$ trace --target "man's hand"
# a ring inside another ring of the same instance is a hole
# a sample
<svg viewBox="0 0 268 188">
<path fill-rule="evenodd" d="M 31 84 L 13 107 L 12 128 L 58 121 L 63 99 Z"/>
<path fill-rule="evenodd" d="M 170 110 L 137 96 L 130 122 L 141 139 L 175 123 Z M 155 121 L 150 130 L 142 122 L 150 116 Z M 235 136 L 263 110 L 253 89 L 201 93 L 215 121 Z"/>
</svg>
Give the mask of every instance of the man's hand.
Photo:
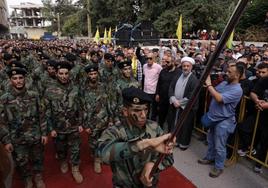
<svg viewBox="0 0 268 188">
<path fill-rule="evenodd" d="M 180 106 L 180 104 L 178 100 L 177 100 L 173 102 L 173 104 L 175 108 L 179 108 Z"/>
<path fill-rule="evenodd" d="M 53 138 L 57 137 L 57 132 L 54 130 L 51 131 L 51 135 Z"/>
<path fill-rule="evenodd" d="M 83 132 L 83 130 L 84 130 L 82 126 L 79 126 L 78 129 L 79 133 Z"/>
<path fill-rule="evenodd" d="M 152 169 L 154 165 L 154 163 L 153 162 L 150 162 L 146 163 L 141 174 L 140 179 L 143 184 L 147 187 L 151 187 L 152 185 L 152 183 L 153 177 L 150 177 L 150 174 Z"/>
<path fill-rule="evenodd" d="M 268 109 L 268 102 L 264 101 L 260 101 L 258 105 L 262 110 L 267 109 Z"/>
<path fill-rule="evenodd" d="M 46 136 L 42 136 L 41 139 L 41 143 L 44 145 L 46 145 L 48 141 L 48 137 Z"/>
<path fill-rule="evenodd" d="M 206 86 L 212 85 L 211 79 L 210 75 L 209 75 L 206 80 L 205 82 Z"/>
<path fill-rule="evenodd" d="M 174 137 L 173 141 L 169 143 L 166 143 L 166 142 L 171 136 L 171 134 L 170 133 L 166 134 L 165 134 L 159 137 L 157 137 L 149 140 L 151 140 L 151 147 L 153 147 L 155 151 L 159 152 L 160 153 L 169 154 L 173 152 L 173 149 L 175 145 L 176 141 L 176 137 Z"/>
<path fill-rule="evenodd" d="M 85 130 L 88 134 L 92 134 L 92 130 L 89 128 L 85 129 Z"/>
<path fill-rule="evenodd" d="M 160 101 L 160 96 L 158 95 L 155 96 L 155 101 L 158 102 Z"/>
<path fill-rule="evenodd" d="M 11 143 L 9 144 L 4 145 L 5 150 L 10 153 L 13 151 L 13 145 Z"/>
</svg>

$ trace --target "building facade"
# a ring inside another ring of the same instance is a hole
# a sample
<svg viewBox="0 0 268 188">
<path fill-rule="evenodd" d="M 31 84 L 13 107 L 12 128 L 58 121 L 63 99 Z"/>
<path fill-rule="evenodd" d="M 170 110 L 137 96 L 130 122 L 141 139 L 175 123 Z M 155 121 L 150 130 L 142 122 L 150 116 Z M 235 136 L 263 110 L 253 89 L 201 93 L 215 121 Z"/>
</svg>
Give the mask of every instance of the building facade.
<svg viewBox="0 0 268 188">
<path fill-rule="evenodd" d="M 9 19 L 10 25 L 10 30 L 11 38 L 16 39 L 21 38 L 36 39 L 40 39 L 40 37 L 44 35 L 44 32 L 46 32 L 46 20 L 44 16 L 42 11 L 43 5 L 33 4 L 35 3 L 25 2 L 27 3 L 22 3 L 19 5 L 14 5 L 9 7 L 12 9 L 12 12 Z"/>
<path fill-rule="evenodd" d="M 7 7 L 6 0 L 0 0 L 0 35 L 6 34 L 8 31 L 9 26 L 8 25 L 8 12 Z"/>
</svg>

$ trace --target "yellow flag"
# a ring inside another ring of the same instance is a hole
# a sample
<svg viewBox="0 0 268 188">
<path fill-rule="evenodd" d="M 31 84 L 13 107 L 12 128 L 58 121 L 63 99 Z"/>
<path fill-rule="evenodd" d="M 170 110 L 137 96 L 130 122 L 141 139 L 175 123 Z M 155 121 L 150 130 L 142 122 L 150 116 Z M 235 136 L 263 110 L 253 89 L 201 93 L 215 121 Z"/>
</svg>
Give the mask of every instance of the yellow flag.
<svg viewBox="0 0 268 188">
<path fill-rule="evenodd" d="M 103 39 L 103 43 L 106 44 L 107 44 L 108 41 L 107 36 L 107 31 L 105 27 L 105 29 Z"/>
<path fill-rule="evenodd" d="M 98 43 L 99 43 L 100 36 L 99 33 L 99 29 L 97 28 L 94 38 L 94 41 Z"/>
<path fill-rule="evenodd" d="M 108 33 L 108 43 L 111 43 L 112 36 L 110 35 L 112 35 L 111 28 L 110 26 Z"/>
<path fill-rule="evenodd" d="M 233 38 L 234 36 L 234 31 L 231 32 L 233 33 L 231 33 L 229 38 L 226 44 L 226 46 L 228 49 L 232 49 Z"/>
<path fill-rule="evenodd" d="M 181 45 L 182 39 L 182 16 L 181 14 L 178 22 L 178 24 L 176 34 L 178 38 L 178 42 L 180 46 Z"/>
</svg>

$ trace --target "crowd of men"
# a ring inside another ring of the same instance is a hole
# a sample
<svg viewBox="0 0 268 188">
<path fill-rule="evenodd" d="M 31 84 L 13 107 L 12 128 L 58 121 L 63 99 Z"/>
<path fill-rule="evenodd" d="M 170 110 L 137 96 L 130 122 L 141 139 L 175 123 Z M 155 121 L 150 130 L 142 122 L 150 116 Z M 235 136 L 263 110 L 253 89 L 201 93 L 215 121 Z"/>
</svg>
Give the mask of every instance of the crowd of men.
<svg viewBox="0 0 268 188">
<path fill-rule="evenodd" d="M 2 40 L 0 44 L 0 96 L 0 141 L 6 150 L 11 153 L 18 171 L 25 183 L 26 188 L 33 187 L 32 177 L 37 188 L 46 187 L 42 175 L 43 170 L 44 148 L 48 141 L 48 136 L 52 136 L 56 152 L 54 157 L 60 162 L 60 169 L 62 173 L 68 173 L 70 160 L 73 178 L 78 184 L 84 181 L 79 169 L 80 158 L 81 132 L 88 132 L 88 142 L 91 154 L 94 159 L 94 170 L 97 174 L 102 172 L 101 162 L 109 163 L 114 172 L 113 181 L 114 187 L 134 187 L 151 186 L 157 184 L 157 178 L 151 179 L 149 175 L 158 153 L 171 154 L 173 145 L 163 144 L 171 135 L 163 133 L 172 131 L 177 122 L 182 111 L 191 97 L 209 57 L 215 50 L 216 43 L 204 44 L 195 41 L 179 46 L 176 41 L 165 47 L 162 43 L 156 48 L 122 47 L 111 44 L 106 45 L 83 41 L 78 42 L 61 40 L 47 42 L 43 41 L 30 41 Z M 204 98 L 196 102 L 185 121 L 180 132 L 177 136 L 176 145 L 182 150 L 186 150 L 190 145 L 195 117 L 203 123 L 215 124 L 218 128 L 207 126 L 210 130 L 209 143 L 209 151 L 205 158 L 197 161 L 201 164 L 209 164 L 215 162 L 215 167 L 210 173 L 210 177 L 218 177 L 223 171 L 223 163 L 226 157 L 226 144 L 229 134 L 234 132 L 236 123 L 235 116 L 238 102 L 243 94 L 252 98 L 253 103 L 247 106 L 247 117 L 253 121 L 256 116 L 257 109 L 261 110 L 258 130 L 259 138 L 255 143 L 258 158 L 264 161 L 266 155 L 268 139 L 267 121 L 268 97 L 268 47 L 257 48 L 253 44 L 247 47 L 240 43 L 232 49 L 224 49 L 215 62 L 210 76 L 205 83 L 205 87 L 212 96 L 212 100 L 209 111 L 205 117 L 200 118 L 203 113 Z M 254 125 L 246 121 L 238 127 L 241 138 L 241 146 L 238 151 L 242 156 L 247 153 L 251 139 Z M 172 155 L 167 155 L 159 168 L 161 170 L 173 164 Z M 261 172 L 261 166 L 257 163 L 255 167 L 256 172 Z M 70 152 L 70 159 L 66 158 Z M 127 160 L 126 164 L 120 161 Z M 218 114 L 213 110 L 218 109 Z M 158 121 L 159 127 L 154 121 Z"/>
</svg>

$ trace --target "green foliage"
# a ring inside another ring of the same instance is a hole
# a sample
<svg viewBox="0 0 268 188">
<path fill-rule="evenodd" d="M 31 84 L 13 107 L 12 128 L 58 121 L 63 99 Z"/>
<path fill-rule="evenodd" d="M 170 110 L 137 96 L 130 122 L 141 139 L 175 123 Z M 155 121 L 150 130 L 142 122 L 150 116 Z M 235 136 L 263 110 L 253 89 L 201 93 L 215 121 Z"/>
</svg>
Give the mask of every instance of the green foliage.
<svg viewBox="0 0 268 188">
<path fill-rule="evenodd" d="M 265 18 L 266 13 L 268 10 L 268 1 L 266 0 L 253 0 L 248 6 L 247 10 L 245 12 L 241 18 L 237 30 L 242 33 L 245 33 L 247 28 L 249 28 L 254 25 L 256 25 L 263 26 Z"/>
<path fill-rule="evenodd" d="M 165 37 L 174 37 L 176 31 L 179 15 L 183 14 L 183 32 L 189 32 L 196 31 L 200 29 L 215 30 L 222 32 L 230 17 L 238 1 L 239 0 L 155 0 L 78 0 L 74 5 L 71 0 L 57 0 L 55 6 L 52 7 L 51 0 L 42 0 L 45 6 L 44 11 L 46 15 L 52 22 L 51 30 L 57 31 L 57 14 L 59 12 L 62 29 L 64 35 L 87 35 L 87 12 L 90 16 L 92 21 L 92 31 L 94 32 L 98 26 L 101 36 L 105 28 L 114 27 L 122 23 L 136 24 L 142 21 L 152 21 L 156 29 Z M 253 0 L 244 14 L 235 32 L 245 32 L 245 30 L 253 25 L 261 25 L 264 20 L 266 11 L 268 10 L 268 1 L 264 0 Z"/>
</svg>

